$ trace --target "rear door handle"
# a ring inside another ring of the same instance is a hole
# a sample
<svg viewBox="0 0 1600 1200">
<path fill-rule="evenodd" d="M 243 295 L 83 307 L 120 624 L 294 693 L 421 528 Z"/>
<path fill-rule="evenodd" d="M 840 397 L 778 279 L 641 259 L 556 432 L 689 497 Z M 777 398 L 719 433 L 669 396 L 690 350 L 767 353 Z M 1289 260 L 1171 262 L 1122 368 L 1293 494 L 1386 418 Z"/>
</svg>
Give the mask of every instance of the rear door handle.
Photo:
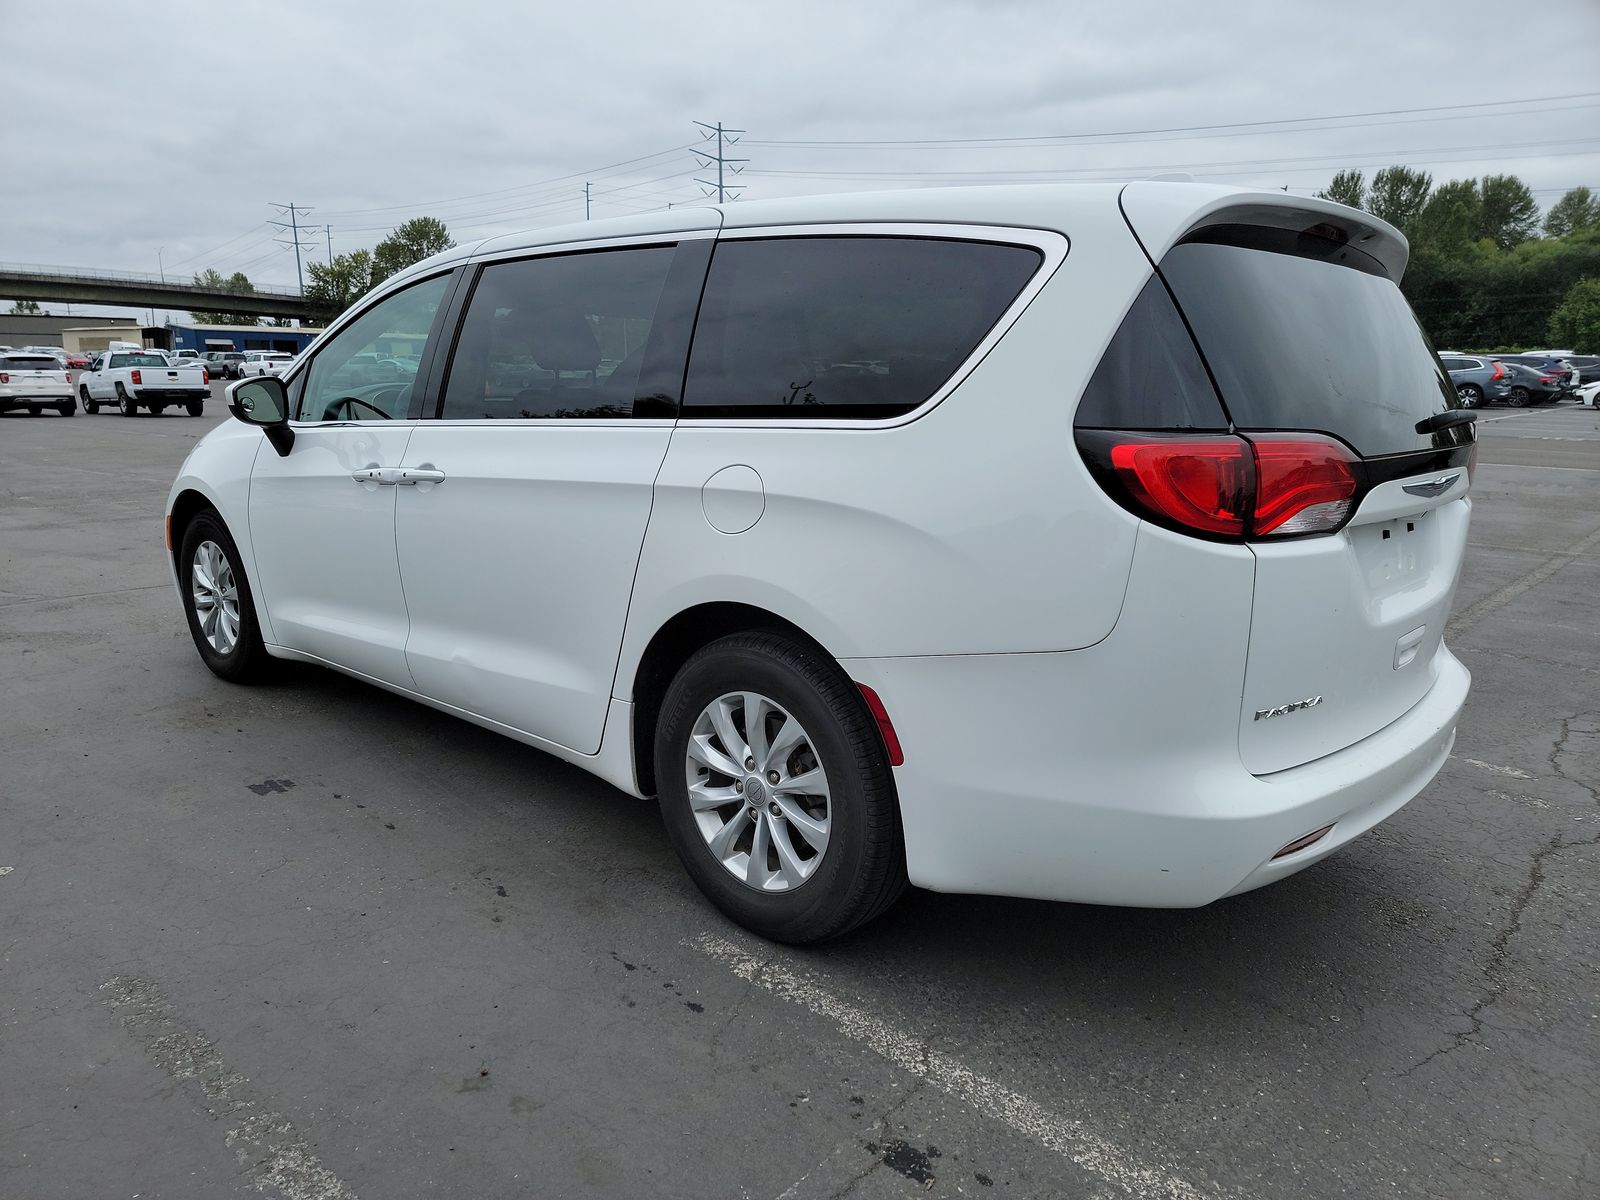
<svg viewBox="0 0 1600 1200">
<path fill-rule="evenodd" d="M 446 474 L 441 470 L 423 467 L 417 468 L 405 468 L 398 471 L 398 477 L 394 482 L 404 485 L 414 485 L 420 483 L 436 483 L 444 481 Z"/>
<path fill-rule="evenodd" d="M 375 483 L 385 485 L 396 485 L 402 482 L 401 477 L 403 473 L 399 468 L 374 466 L 351 473 L 353 480 L 359 483 Z"/>
</svg>

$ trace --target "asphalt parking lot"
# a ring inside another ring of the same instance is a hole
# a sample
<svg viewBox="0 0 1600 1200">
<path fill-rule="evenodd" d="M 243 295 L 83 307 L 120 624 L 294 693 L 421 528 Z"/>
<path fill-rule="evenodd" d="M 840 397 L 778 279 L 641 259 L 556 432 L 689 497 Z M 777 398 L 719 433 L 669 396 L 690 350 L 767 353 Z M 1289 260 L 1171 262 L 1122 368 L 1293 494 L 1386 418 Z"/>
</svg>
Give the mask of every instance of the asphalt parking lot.
<svg viewBox="0 0 1600 1200">
<path fill-rule="evenodd" d="M 1572 407 L 1484 413 L 1471 546 L 1448 638 L 1476 681 L 1451 762 L 1421 797 L 1369 836 L 1288 882 L 1192 912 L 1117 910 L 914 892 L 884 919 L 842 941 L 806 951 L 769 946 L 731 926 L 700 900 L 670 852 L 654 809 L 532 750 L 327 672 L 305 669 L 261 690 L 224 685 L 200 666 L 167 576 L 160 518 L 168 485 L 193 440 L 225 416 L 217 403 L 202 417 L 0 417 L 0 1197 L 289 1197 L 912 1197 L 1596 1197 L 1600 1179 L 1600 412 Z"/>
</svg>

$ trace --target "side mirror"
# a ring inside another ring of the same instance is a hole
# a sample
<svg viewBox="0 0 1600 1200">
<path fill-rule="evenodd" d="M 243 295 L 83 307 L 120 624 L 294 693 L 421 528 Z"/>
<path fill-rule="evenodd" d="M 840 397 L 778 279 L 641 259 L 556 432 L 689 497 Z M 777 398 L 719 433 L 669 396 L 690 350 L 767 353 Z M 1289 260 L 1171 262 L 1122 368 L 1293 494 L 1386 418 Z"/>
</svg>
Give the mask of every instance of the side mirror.
<svg viewBox="0 0 1600 1200">
<path fill-rule="evenodd" d="M 261 427 L 279 456 L 287 456 L 293 444 L 294 434 L 288 423 L 288 399 L 286 387 L 278 378 L 271 376 L 259 376 L 237 382 L 227 388 L 230 413 L 239 421 Z"/>
</svg>

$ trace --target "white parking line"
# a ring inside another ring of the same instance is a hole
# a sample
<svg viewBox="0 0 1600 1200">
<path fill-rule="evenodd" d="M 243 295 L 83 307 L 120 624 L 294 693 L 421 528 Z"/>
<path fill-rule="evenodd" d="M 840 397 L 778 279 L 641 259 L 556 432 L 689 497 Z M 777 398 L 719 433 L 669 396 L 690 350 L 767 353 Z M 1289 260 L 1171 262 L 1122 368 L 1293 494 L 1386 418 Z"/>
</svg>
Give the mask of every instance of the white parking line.
<svg viewBox="0 0 1600 1200">
<path fill-rule="evenodd" d="M 723 938 L 707 932 L 686 943 L 692 948 L 725 964 L 735 975 L 830 1022 L 844 1036 L 862 1044 L 901 1069 L 919 1077 L 982 1114 L 1047 1147 L 1138 1200 L 1196 1200 L 1218 1192 L 1203 1193 L 1163 1167 L 1144 1165 L 1127 1151 L 1088 1129 L 1081 1121 L 1052 1112 L 1035 1101 L 971 1069 L 959 1061 L 830 992 L 811 972 L 779 962 L 772 954 L 758 958 Z"/>
<path fill-rule="evenodd" d="M 1501 766 L 1473 758 L 1463 758 L 1462 761 L 1491 773 L 1523 779 L 1530 779 L 1533 777 L 1528 773 L 1516 768 Z"/>
<path fill-rule="evenodd" d="M 234 1150 L 243 1172 L 258 1191 L 272 1191 L 288 1200 L 356 1200 L 355 1193 L 323 1166 L 305 1139 L 285 1117 L 249 1096 L 250 1080 L 227 1066 L 210 1039 L 179 1024 L 179 1015 L 156 986 L 145 979 L 116 976 L 100 986 L 110 1007 L 120 1016 L 123 1025 L 156 1064 L 179 1082 L 195 1081 L 211 1116 L 228 1122 L 225 1144 Z"/>
</svg>

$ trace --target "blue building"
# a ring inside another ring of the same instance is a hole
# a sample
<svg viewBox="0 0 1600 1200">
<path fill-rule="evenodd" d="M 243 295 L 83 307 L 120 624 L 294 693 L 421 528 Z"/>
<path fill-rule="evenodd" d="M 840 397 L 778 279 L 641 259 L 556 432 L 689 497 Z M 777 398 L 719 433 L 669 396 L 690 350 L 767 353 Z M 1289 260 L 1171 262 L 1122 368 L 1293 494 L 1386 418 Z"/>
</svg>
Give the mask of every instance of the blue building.
<svg viewBox="0 0 1600 1200">
<path fill-rule="evenodd" d="M 209 325 L 169 323 L 166 328 L 171 337 L 170 350 L 191 349 L 203 354 L 209 351 L 279 351 L 297 355 L 323 330 L 319 328 L 283 328 L 255 325 Z"/>
</svg>

